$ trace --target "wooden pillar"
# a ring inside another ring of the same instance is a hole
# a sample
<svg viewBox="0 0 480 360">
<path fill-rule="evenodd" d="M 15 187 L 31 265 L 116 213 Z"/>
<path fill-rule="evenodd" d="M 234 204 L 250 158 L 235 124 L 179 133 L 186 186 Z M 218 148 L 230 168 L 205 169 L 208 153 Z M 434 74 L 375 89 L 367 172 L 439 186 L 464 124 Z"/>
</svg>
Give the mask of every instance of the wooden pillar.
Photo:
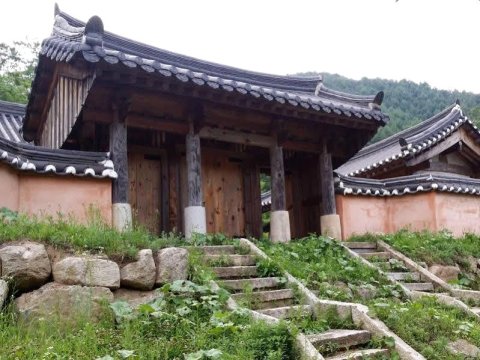
<svg viewBox="0 0 480 360">
<path fill-rule="evenodd" d="M 119 104 L 114 103 L 112 107 L 113 113 L 113 121 L 109 129 L 109 147 L 112 161 L 113 161 L 118 177 L 112 181 L 112 226 L 121 232 L 131 227 L 132 221 L 132 216 L 130 204 L 128 202 L 128 193 L 129 189 L 128 174 L 127 139 L 127 126 L 125 122 L 125 114 L 120 114 Z"/>
<path fill-rule="evenodd" d="M 324 215 L 335 214 L 336 212 L 335 195 L 333 173 L 331 154 L 324 151 L 319 157 L 320 165 L 321 192 L 322 198 L 322 205 L 321 214 Z"/>
<path fill-rule="evenodd" d="M 322 201 L 320 223 L 321 235 L 331 237 L 340 240 L 342 239 L 340 219 L 339 215 L 336 213 L 335 192 L 334 185 L 332 161 L 331 155 L 328 151 L 326 144 L 324 144 L 323 150 L 319 157 L 320 176 Z"/>
<path fill-rule="evenodd" d="M 202 178 L 201 173 L 201 162 L 200 139 L 199 134 L 194 132 L 193 124 L 191 124 L 189 134 L 186 135 L 186 152 L 187 174 L 187 206 L 184 213 L 185 231 L 186 239 L 191 238 L 193 233 L 206 234 L 206 213 L 203 204 Z"/>
<path fill-rule="evenodd" d="M 187 193 L 187 206 L 203 206 L 203 199 L 201 175 L 201 164 L 200 141 L 199 135 L 192 132 L 186 135 L 186 151 L 187 173 L 187 180 L 188 184 Z"/>
<path fill-rule="evenodd" d="M 273 242 L 287 242 L 291 240 L 289 215 L 286 209 L 285 178 L 283 152 L 283 147 L 275 145 L 270 148 L 271 185 L 271 202 L 270 237 Z"/>
</svg>

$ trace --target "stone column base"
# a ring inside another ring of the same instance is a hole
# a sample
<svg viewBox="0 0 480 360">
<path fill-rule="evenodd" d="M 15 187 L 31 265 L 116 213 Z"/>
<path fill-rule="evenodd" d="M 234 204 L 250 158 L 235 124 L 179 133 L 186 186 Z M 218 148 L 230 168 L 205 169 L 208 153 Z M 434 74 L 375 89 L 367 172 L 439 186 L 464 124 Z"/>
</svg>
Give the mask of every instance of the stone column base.
<svg viewBox="0 0 480 360">
<path fill-rule="evenodd" d="M 201 206 L 189 206 L 184 209 L 184 232 L 187 239 L 191 238 L 193 233 L 206 234 L 206 214 L 205 207 Z"/>
<path fill-rule="evenodd" d="M 320 216 L 321 235 L 330 237 L 334 238 L 338 240 L 342 240 L 342 233 L 341 229 L 340 216 L 337 214 L 331 214 L 327 215 Z"/>
<path fill-rule="evenodd" d="M 289 216 L 289 212 L 285 210 L 279 210 L 277 211 L 272 211 L 270 217 L 270 238 L 272 242 L 288 242 L 291 240 L 291 236 Z"/>
<path fill-rule="evenodd" d="M 115 230 L 122 232 L 131 229 L 132 225 L 132 212 L 130 204 L 126 203 L 114 203 L 112 206 L 112 225 Z"/>
</svg>

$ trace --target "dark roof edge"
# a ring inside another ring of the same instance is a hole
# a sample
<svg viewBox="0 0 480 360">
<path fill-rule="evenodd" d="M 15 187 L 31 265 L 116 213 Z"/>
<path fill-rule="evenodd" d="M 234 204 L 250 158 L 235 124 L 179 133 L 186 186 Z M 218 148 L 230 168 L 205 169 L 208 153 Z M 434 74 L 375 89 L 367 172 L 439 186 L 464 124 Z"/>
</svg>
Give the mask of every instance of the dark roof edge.
<svg viewBox="0 0 480 360">
<path fill-rule="evenodd" d="M 117 178 L 117 174 L 114 169 L 114 165 L 110 158 L 109 153 L 99 152 L 92 152 L 58 149 L 51 149 L 37 146 L 25 143 L 18 143 L 0 138 L 0 161 L 5 163 L 19 170 L 28 171 L 42 174 L 51 173 L 58 175 L 90 176 L 96 178 Z"/>
<path fill-rule="evenodd" d="M 24 104 L 17 103 L 6 101 L 0 100 L 0 112 L 9 113 L 22 116 L 25 115 L 26 105 Z"/>
<path fill-rule="evenodd" d="M 359 178 L 354 178 L 337 174 L 335 190 L 337 194 L 348 195 L 359 195 L 383 197 L 386 196 L 400 196 L 410 194 L 433 191 L 473 195 L 480 195 L 480 179 L 475 179 L 449 174 L 428 173 L 426 174 L 419 174 L 379 180 L 375 179 Z"/>
<path fill-rule="evenodd" d="M 321 75 L 308 77 L 304 76 L 277 75 L 247 70 L 204 60 L 197 58 L 175 53 L 118 35 L 107 31 L 103 31 L 103 23 L 102 30 L 96 32 L 97 36 L 102 36 L 103 40 L 110 48 L 144 58 L 161 61 L 180 67 L 187 68 L 194 71 L 210 73 L 214 76 L 225 77 L 233 80 L 242 81 L 236 78 L 246 78 L 250 84 L 254 85 L 279 88 L 285 90 L 304 92 L 313 94 L 317 86 L 322 80 Z M 90 29 L 96 24 L 97 31 L 100 26 L 102 20 L 97 16 L 93 16 L 85 23 L 58 9 L 57 15 L 65 19 L 71 26 L 78 27 L 86 27 L 85 32 L 91 35 L 95 33 L 94 29 Z M 100 45 L 98 43 L 90 45 Z"/>
</svg>

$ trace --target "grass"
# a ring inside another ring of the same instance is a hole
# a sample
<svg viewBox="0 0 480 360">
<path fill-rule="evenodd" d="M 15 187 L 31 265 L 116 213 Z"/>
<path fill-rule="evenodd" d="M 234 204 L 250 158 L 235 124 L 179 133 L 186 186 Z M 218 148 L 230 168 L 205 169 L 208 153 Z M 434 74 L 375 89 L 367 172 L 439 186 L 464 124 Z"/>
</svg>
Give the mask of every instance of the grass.
<svg viewBox="0 0 480 360">
<path fill-rule="evenodd" d="M 113 303 L 118 322 L 114 322 L 108 311 L 99 323 L 94 323 L 80 320 L 70 322 L 41 320 L 31 324 L 19 322 L 12 310 L 7 310 L 0 314 L 0 341 L 2 348 L 0 359 L 120 359 L 129 354 L 131 359 L 250 359 L 281 360 L 296 359 L 293 343 L 294 335 L 287 324 L 269 325 L 253 320 L 245 313 L 224 311 L 224 300 L 221 295 L 211 292 L 207 287 L 189 283 L 173 283 L 163 288 L 159 299 L 134 311 L 123 303 Z"/>
<path fill-rule="evenodd" d="M 296 277 L 303 280 L 306 286 L 317 292 L 320 298 L 342 301 L 355 301 L 360 302 L 364 299 L 359 293 L 368 288 L 373 284 L 377 290 L 374 297 L 397 296 L 402 296 L 400 289 L 390 284 L 387 279 L 380 275 L 377 270 L 366 267 L 357 260 L 350 257 L 340 245 L 333 240 L 312 235 L 308 237 L 284 244 L 273 244 L 267 241 L 259 242 L 259 246 L 284 270 Z"/>
<path fill-rule="evenodd" d="M 434 264 L 447 265 L 458 265 L 462 271 L 457 281 L 453 282 L 463 287 L 476 290 L 480 290 L 480 280 L 473 272 L 477 269 L 472 267 L 472 263 L 476 265 L 476 259 L 480 258 L 480 237 L 473 234 L 466 234 L 462 237 L 456 239 L 450 232 L 443 232 L 433 233 L 428 231 L 416 232 L 411 232 L 403 230 L 394 234 L 378 235 L 366 235 L 352 238 L 351 241 L 371 241 L 382 240 L 389 244 L 409 257 L 418 262 L 424 262 L 429 266 Z"/>
<path fill-rule="evenodd" d="M 458 360 L 464 358 L 449 354 L 446 348 L 448 342 L 462 338 L 480 347 L 480 325 L 476 320 L 457 309 L 440 304 L 434 299 L 426 297 L 413 301 L 406 299 L 401 292 L 389 285 L 386 279 L 376 271 L 349 257 L 334 240 L 313 236 L 284 244 L 274 244 L 264 241 L 259 243 L 260 247 L 276 262 L 284 269 L 303 282 L 311 289 L 319 293 L 319 297 L 334 300 L 351 300 L 365 304 L 369 307 L 371 315 L 377 317 L 386 323 L 389 328 L 428 359 L 437 360 Z M 374 287 L 378 290 L 372 299 L 364 299 L 335 285 L 336 281 L 347 285 L 349 290 L 359 286 L 369 286 Z"/>
</svg>

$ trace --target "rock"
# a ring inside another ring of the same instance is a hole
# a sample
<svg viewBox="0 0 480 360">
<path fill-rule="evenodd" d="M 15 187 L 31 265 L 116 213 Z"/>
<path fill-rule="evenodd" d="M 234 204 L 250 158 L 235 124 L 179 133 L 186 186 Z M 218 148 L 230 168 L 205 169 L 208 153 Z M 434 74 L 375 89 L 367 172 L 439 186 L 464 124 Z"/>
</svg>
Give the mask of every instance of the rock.
<svg viewBox="0 0 480 360">
<path fill-rule="evenodd" d="M 480 355 L 480 349 L 476 346 L 463 339 L 460 339 L 453 342 L 451 342 L 447 345 L 447 349 L 451 354 L 456 355 L 462 356 L 463 358 L 467 357 L 472 358 L 478 358 Z"/>
<path fill-rule="evenodd" d="M 148 303 L 152 301 L 161 296 L 161 294 L 156 290 L 143 291 L 126 289 L 124 288 L 120 288 L 113 293 L 115 301 L 126 301 L 132 308 L 136 308 L 140 305 Z"/>
<path fill-rule="evenodd" d="M 111 289 L 116 289 L 120 287 L 120 271 L 118 265 L 114 262 L 109 260 L 93 258 L 73 257 L 68 257 L 54 264 L 53 269 L 53 277 L 56 282 L 68 285 L 79 285 L 92 286 L 107 287 Z"/>
<path fill-rule="evenodd" d="M 36 243 L 27 241 L 16 244 L 6 245 L 0 248 L 0 253 L 1 273 L 2 277 L 12 277 L 14 289 L 23 292 L 38 288 L 47 282 L 51 274 L 51 264 L 46 250 L 43 244 Z"/>
<path fill-rule="evenodd" d="M 333 285 L 336 288 L 344 293 L 349 297 L 353 297 L 353 293 L 349 286 L 345 283 L 340 281 L 335 281 Z"/>
<path fill-rule="evenodd" d="M 113 294 L 108 288 L 102 287 L 85 287 L 77 285 L 65 285 L 52 282 L 32 292 L 23 294 L 15 300 L 16 308 L 21 318 L 25 320 L 31 320 L 37 318 L 48 318 L 57 317 L 63 321 L 69 319 L 74 320 L 80 318 L 99 319 L 103 313 L 105 301 L 109 302 L 113 302 Z"/>
<path fill-rule="evenodd" d="M 438 277 L 447 282 L 451 280 L 456 280 L 461 271 L 459 267 L 457 266 L 446 266 L 434 264 L 435 265 L 433 265 L 429 267 L 429 271 Z"/>
<path fill-rule="evenodd" d="M 0 309 L 1 309 L 8 296 L 8 291 L 9 291 L 7 282 L 4 280 L 0 279 Z"/>
<path fill-rule="evenodd" d="M 369 300 L 374 298 L 377 294 L 377 290 L 374 286 L 370 285 L 359 285 L 355 290 L 356 294 L 360 297 L 365 300 Z"/>
<path fill-rule="evenodd" d="M 480 259 L 478 259 L 472 256 L 468 256 L 466 259 L 467 264 L 468 263 L 470 271 L 476 274 L 479 274 L 480 272 Z"/>
<path fill-rule="evenodd" d="M 152 251 L 151 249 L 139 250 L 137 257 L 137 261 L 125 265 L 121 270 L 121 286 L 124 287 L 141 290 L 151 290 L 155 284 L 156 276 L 156 269 Z"/>
<path fill-rule="evenodd" d="M 160 250 L 157 255 L 157 267 L 156 284 L 163 284 L 168 282 L 172 282 L 176 280 L 186 280 L 188 275 L 188 250 L 183 248 L 178 248 L 172 247 Z"/>
</svg>

